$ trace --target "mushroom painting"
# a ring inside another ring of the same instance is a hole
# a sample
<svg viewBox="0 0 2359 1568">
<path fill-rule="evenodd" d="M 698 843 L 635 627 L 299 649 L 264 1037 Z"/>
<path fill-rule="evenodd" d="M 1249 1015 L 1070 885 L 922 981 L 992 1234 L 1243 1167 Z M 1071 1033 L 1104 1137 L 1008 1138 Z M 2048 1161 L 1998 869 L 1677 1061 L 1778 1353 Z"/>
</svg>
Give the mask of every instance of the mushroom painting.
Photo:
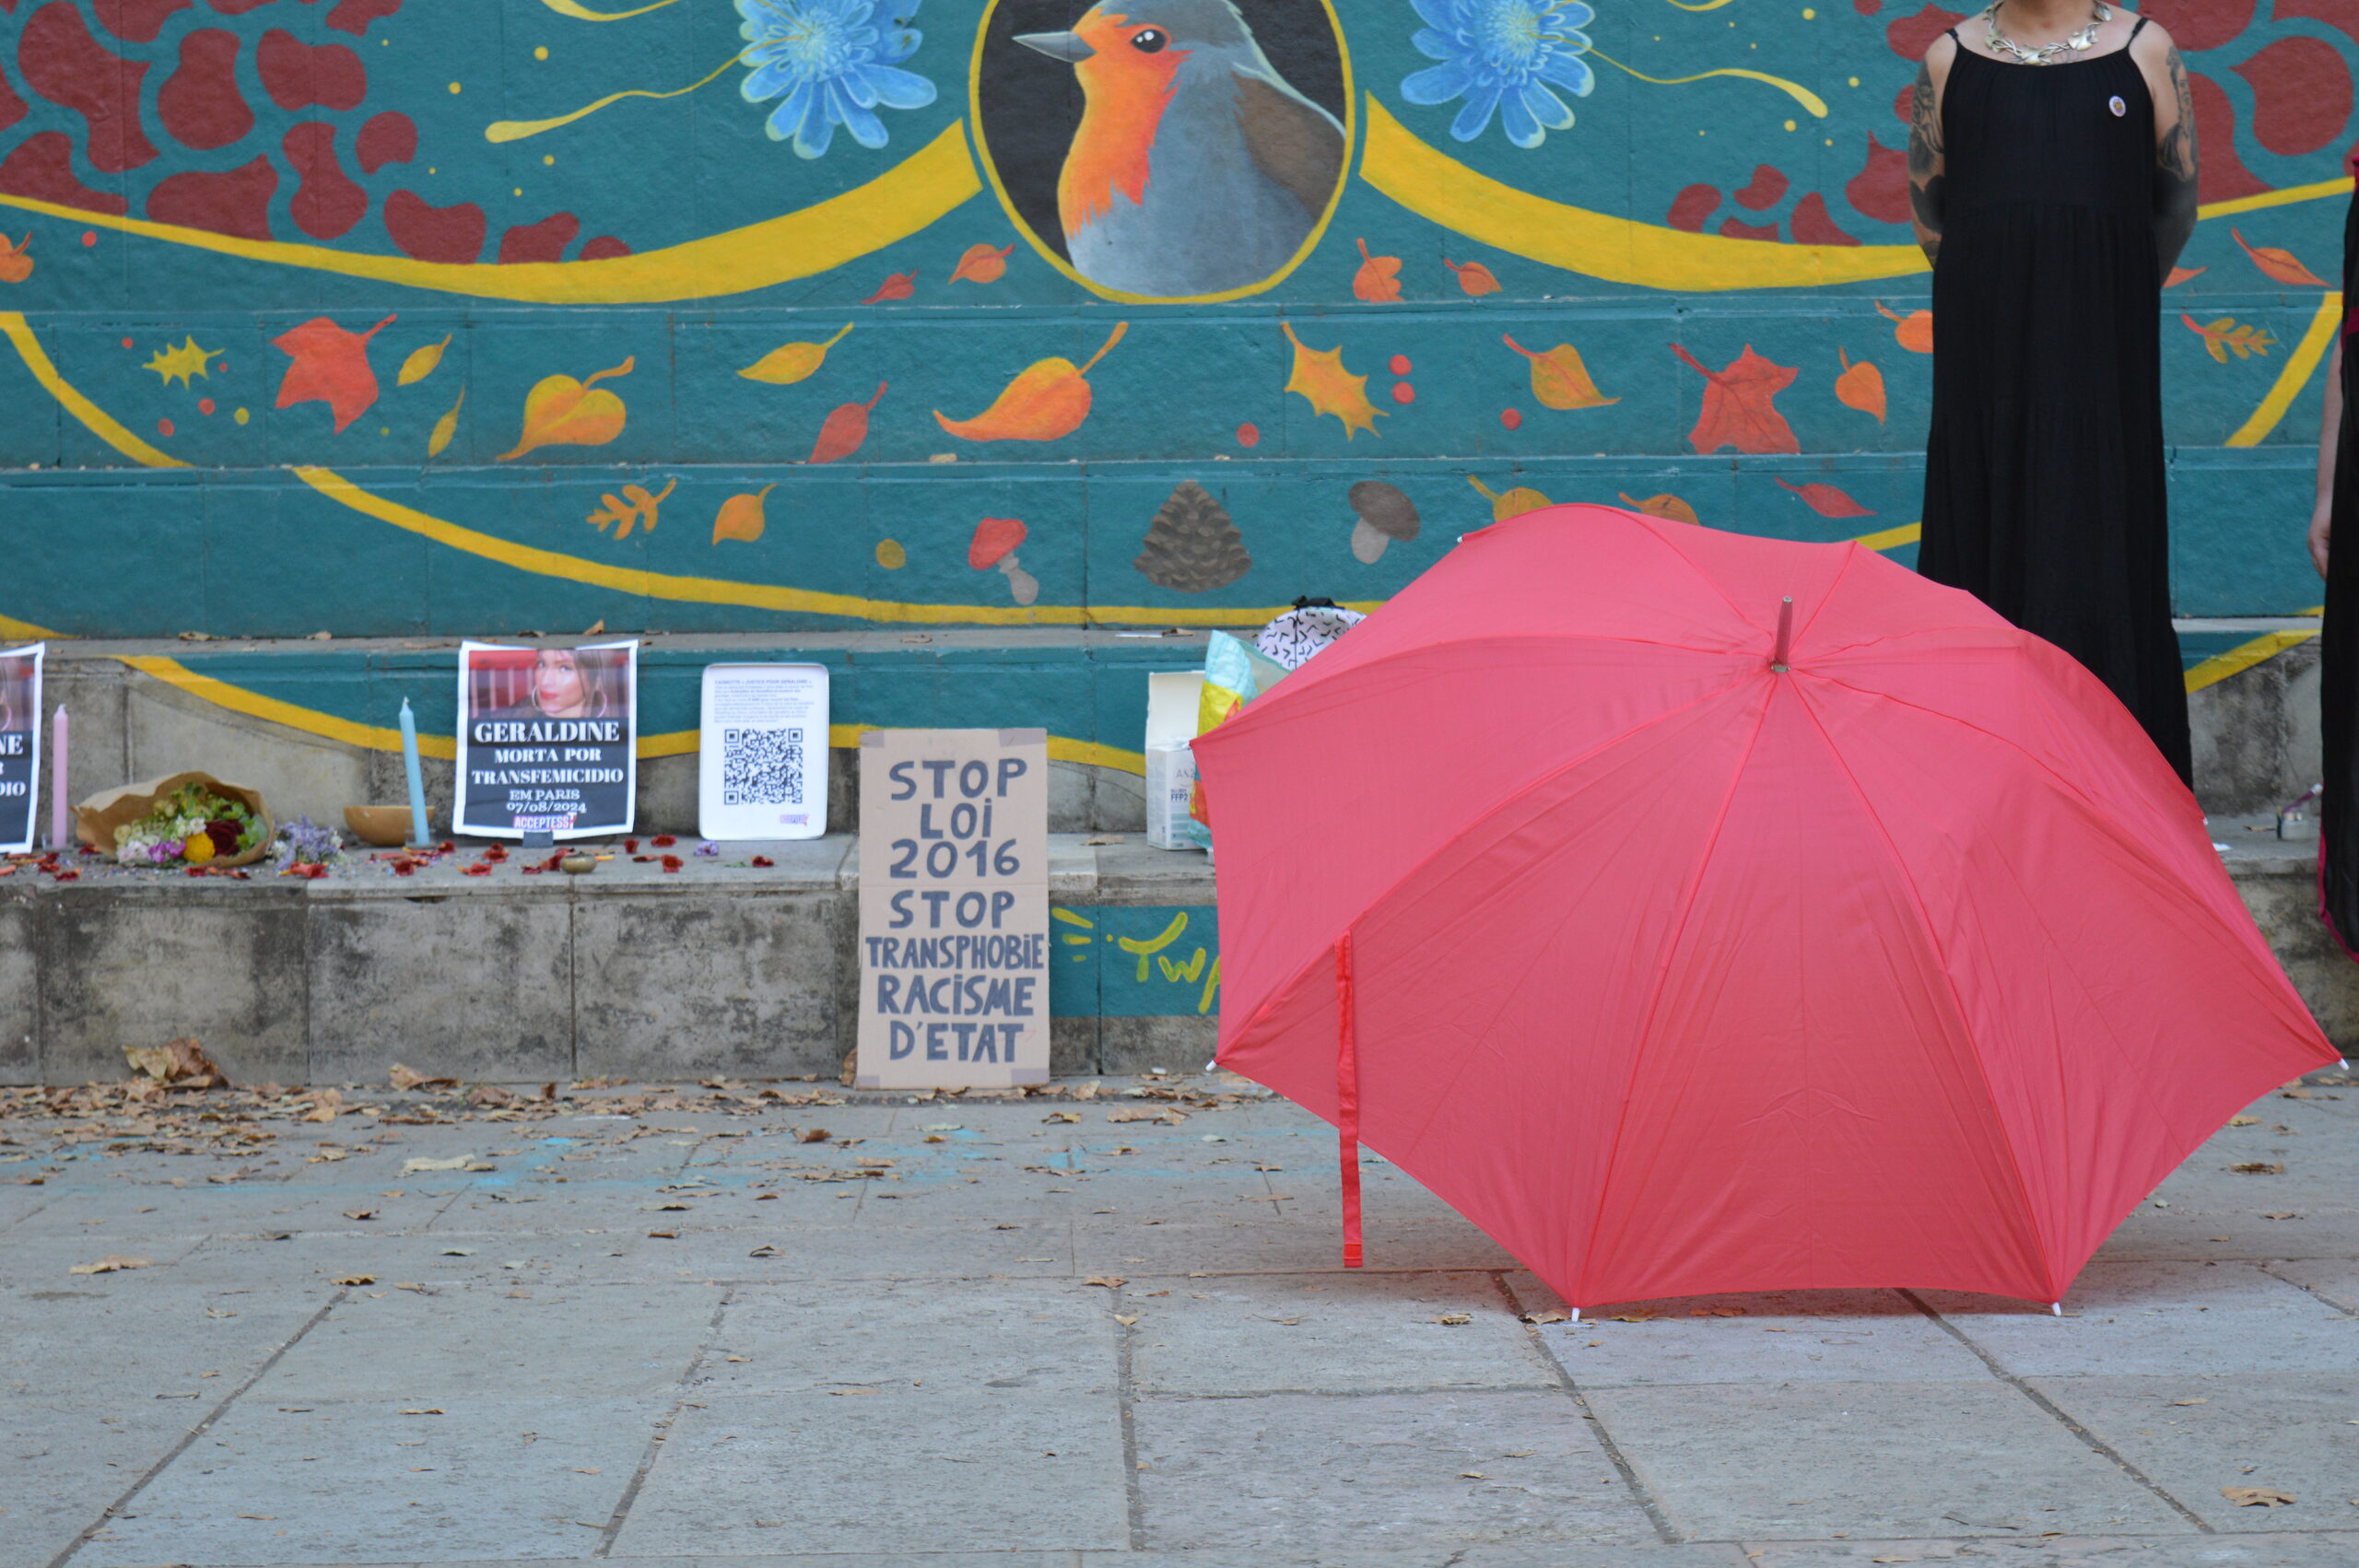
<svg viewBox="0 0 2359 1568">
<path fill-rule="evenodd" d="M 1379 560 L 1392 541 L 1413 541 L 1420 532 L 1421 521 L 1414 505 L 1405 493 L 1394 486 L 1379 481 L 1360 481 L 1351 486 L 1347 498 L 1356 519 L 1351 535 L 1351 551 L 1360 562 L 1372 564 Z"/>
<path fill-rule="evenodd" d="M 1020 520 L 985 517 L 979 524 L 971 540 L 968 555 L 970 568 L 980 571 L 995 568 L 1008 579 L 1014 602 L 1019 605 L 1029 605 L 1036 601 L 1040 588 L 1036 579 L 1022 568 L 1015 551 L 1027 538 L 1027 529 Z"/>
</svg>

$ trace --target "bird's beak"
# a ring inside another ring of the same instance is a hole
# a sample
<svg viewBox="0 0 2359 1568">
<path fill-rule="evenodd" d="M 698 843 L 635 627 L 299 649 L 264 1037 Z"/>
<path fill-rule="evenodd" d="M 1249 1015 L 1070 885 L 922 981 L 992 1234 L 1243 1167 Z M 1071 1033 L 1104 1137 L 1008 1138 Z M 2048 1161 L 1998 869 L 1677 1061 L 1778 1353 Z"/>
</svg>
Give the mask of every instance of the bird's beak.
<svg viewBox="0 0 2359 1568">
<path fill-rule="evenodd" d="M 1015 35 L 1014 41 L 1057 59 L 1076 64 L 1093 56 L 1096 51 L 1075 33 L 1068 31 Z"/>
</svg>

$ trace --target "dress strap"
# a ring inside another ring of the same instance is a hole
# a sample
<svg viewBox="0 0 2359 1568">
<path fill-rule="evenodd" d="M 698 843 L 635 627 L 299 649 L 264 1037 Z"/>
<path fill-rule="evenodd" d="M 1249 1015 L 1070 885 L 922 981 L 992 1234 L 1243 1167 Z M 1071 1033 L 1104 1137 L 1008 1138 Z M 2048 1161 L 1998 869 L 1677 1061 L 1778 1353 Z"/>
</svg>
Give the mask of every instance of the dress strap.
<svg viewBox="0 0 2359 1568">
<path fill-rule="evenodd" d="M 2138 18 L 2129 38 L 2125 44 L 2125 49 L 2134 42 L 2137 38 L 2148 22 L 2148 18 L 2142 14 Z"/>
</svg>

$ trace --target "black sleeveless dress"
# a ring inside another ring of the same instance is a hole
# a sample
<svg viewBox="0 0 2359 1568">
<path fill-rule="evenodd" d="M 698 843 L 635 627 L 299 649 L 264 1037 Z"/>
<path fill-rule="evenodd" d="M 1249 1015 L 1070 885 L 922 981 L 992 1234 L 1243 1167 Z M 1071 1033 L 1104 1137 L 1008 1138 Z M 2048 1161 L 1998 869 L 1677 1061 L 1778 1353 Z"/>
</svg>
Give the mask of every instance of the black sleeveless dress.
<svg viewBox="0 0 2359 1568">
<path fill-rule="evenodd" d="M 2142 71 L 2124 50 L 2045 67 L 2000 63 L 1960 46 L 1943 90 L 1943 234 L 1932 283 L 1936 345 L 1919 568 L 1924 576 L 1971 591 L 2000 614 L 2072 654 L 2119 696 L 2183 779 L 2192 775 L 2182 662 L 2171 620 L 2158 333 L 2160 283 L 2153 205 L 2156 166 L 2154 107 Z"/>
<path fill-rule="evenodd" d="M 2332 521 L 2321 650 L 2323 783 L 2320 858 L 2321 914 L 2345 952 L 2359 958 L 2359 346 L 2352 343 L 2354 303 L 2359 303 L 2359 193 L 2355 193 L 2346 218 L 2343 277 L 2345 310 L 2341 374 L 2342 408 L 2332 490 Z M 2359 175 L 2359 154 L 2350 167 Z"/>
</svg>

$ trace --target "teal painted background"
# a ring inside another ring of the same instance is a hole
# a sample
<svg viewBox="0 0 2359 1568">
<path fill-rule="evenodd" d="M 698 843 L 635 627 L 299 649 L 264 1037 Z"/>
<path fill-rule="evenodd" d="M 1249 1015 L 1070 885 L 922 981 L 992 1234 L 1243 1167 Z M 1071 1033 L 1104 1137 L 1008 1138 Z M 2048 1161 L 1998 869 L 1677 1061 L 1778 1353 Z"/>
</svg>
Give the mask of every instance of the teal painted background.
<svg viewBox="0 0 2359 1568">
<path fill-rule="evenodd" d="M 1090 906 L 1052 909 L 1050 985 L 1053 1016 L 1218 1016 L 1219 948 L 1215 909 L 1210 906 Z"/>
<path fill-rule="evenodd" d="M 804 631 L 988 617 L 995 625 L 1246 621 L 1302 593 L 1381 600 L 1494 512 L 1473 484 L 1573 501 L 1675 496 L 1708 525 L 1813 540 L 1875 533 L 1916 521 L 1930 360 L 1895 334 L 1929 295 L 1921 272 L 1801 287 L 1759 287 L 1801 240 L 1865 256 L 1907 241 L 1895 181 L 1907 58 L 1950 15 L 1877 0 L 1730 0 L 1708 9 L 1604 0 L 1579 30 L 1594 88 L 1533 147 L 1511 145 L 1504 118 L 1459 141 L 1456 103 L 1414 103 L 1401 83 L 1434 64 L 1409 3 L 1342 0 L 1336 12 L 1356 92 L 1348 172 L 1319 243 L 1281 282 L 1226 302 L 1107 299 L 1063 275 L 1027 240 L 988 182 L 919 223 L 908 200 L 808 220 L 846 260 L 740 289 L 738 265 L 690 249 L 629 302 L 511 299 L 499 255 L 536 256 L 561 297 L 614 258 L 689 246 L 887 181 L 970 117 L 969 66 L 983 6 L 809 0 L 812 17 L 910 22 L 923 38 L 898 65 L 934 85 L 930 105 L 878 111 L 887 140 L 867 147 L 841 126 L 819 158 L 765 134 L 773 101 L 747 101 L 741 27 L 761 0 L 677 0 L 623 20 L 584 20 L 587 0 L 0 0 L 0 309 L 24 317 L 0 360 L 0 616 L 83 636 L 503 635 L 531 630 Z M 2351 141 L 2355 0 L 2151 0 L 2196 73 L 2207 203 L 2258 203 L 2202 222 L 2163 311 L 2177 608 L 2187 615 L 2284 614 L 2319 599 L 2302 551 L 2319 378 L 2307 372 L 2258 445 L 2230 446 L 2279 384 L 2326 296 L 2270 252 L 2326 279 L 2338 272 L 2341 196 L 2301 189 L 2335 179 Z M 1552 264 L 1569 231 L 1547 222 L 1481 240 L 1379 190 L 1367 132 L 1379 114 L 1471 174 L 1630 227 L 1582 267 Z M 1086 358 L 1127 325 L 1089 375 L 1088 415 L 1053 441 L 960 440 L 933 418 L 974 416 L 1028 365 Z M 1797 451 L 1696 450 L 1705 379 L 1672 349 L 1718 372 L 1747 348 L 1794 375 L 1774 400 Z M 1237 531 L 1227 581 L 1178 587 L 1133 565 L 1174 490 L 1201 485 Z M 482 213 L 462 280 L 339 275 L 334 256 L 405 258 L 400 214 L 425 206 Z M 1097 672 L 1040 658 L 1007 689 L 1026 721 L 1134 746 L 1135 709 L 1100 723 Z M 631 365 L 596 384 L 626 411 L 611 438 L 517 449 L 536 384 Z M 1365 380 L 1372 427 L 1355 429 L 1287 385 L 1297 361 L 1285 330 Z M 1575 347 L 1604 404 L 1547 407 L 1508 339 Z M 1371 562 L 1352 552 L 1354 484 L 1395 486 L 1421 521 Z M 1723 286 L 1672 291 L 1614 278 L 1672 238 L 1703 237 Z M 332 499 L 293 471 L 312 464 L 454 533 L 437 538 Z M 1034 599 L 968 549 L 984 518 L 1018 519 Z M 811 376 L 770 385 L 738 373 L 786 343 L 825 341 L 850 324 Z M 828 462 L 809 462 L 829 414 L 883 385 L 863 439 Z M 279 340 L 316 320 L 368 339 L 336 366 L 302 364 Z M 625 89 L 668 93 L 719 72 L 682 96 L 626 98 L 557 130 L 494 142 L 487 126 L 558 116 Z M 1875 365 L 1888 404 L 1883 420 L 1836 395 L 1845 360 Z M 2265 332 L 2265 352 L 2218 358 L 2182 318 Z M 626 484 L 665 494 L 653 522 L 593 522 Z M 1399 300 L 1359 298 L 1363 248 L 1398 262 Z M 233 42 L 236 115 L 191 66 Z M 726 503 L 759 494 L 759 536 L 715 536 Z M 953 275 L 977 247 L 1007 251 L 1000 276 Z M 150 369 L 162 351 L 194 342 L 201 375 Z M 288 380 L 344 385 L 349 423 Z M 1482 263 L 1499 287 L 1473 295 L 1449 263 Z M 1640 80 L 1742 68 L 1792 85 L 1725 75 L 1676 86 Z M 449 339 L 430 371 L 399 382 L 414 352 Z M 1067 28 L 1084 7 L 1013 0 Z M 77 405 L 118 423 L 129 444 L 95 431 Z M 759 264 L 793 270 L 797 251 L 767 246 Z M 1459 0 L 1468 14 L 1505 14 L 1512 0 Z M 1839 490 L 1830 517 L 1794 487 Z M 464 391 L 447 446 L 428 446 Z M 382 706 L 348 691 L 323 709 Z M 204 225 L 240 230 L 217 253 Z"/>
</svg>

